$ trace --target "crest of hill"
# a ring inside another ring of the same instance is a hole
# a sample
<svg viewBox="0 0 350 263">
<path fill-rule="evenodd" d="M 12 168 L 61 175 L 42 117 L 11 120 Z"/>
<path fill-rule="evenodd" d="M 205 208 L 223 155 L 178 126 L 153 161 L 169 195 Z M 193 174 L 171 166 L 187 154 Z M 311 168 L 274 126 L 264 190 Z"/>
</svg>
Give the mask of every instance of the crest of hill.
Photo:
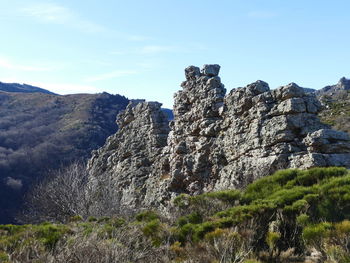
<svg viewBox="0 0 350 263">
<path fill-rule="evenodd" d="M 33 86 L 32 85 L 15 83 L 6 83 L 0 82 L 0 91 L 8 92 L 12 92 L 31 93 L 37 93 L 54 94 L 56 94 L 48 90 Z"/>
</svg>

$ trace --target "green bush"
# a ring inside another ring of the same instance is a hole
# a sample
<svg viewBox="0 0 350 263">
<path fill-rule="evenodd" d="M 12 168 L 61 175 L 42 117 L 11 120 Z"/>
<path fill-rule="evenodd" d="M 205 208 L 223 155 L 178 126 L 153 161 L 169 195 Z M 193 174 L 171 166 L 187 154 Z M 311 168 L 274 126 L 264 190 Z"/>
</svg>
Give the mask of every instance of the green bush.
<svg viewBox="0 0 350 263">
<path fill-rule="evenodd" d="M 143 234 L 147 237 L 152 241 L 152 245 L 157 247 L 160 246 L 163 240 L 162 229 L 162 225 L 159 219 L 155 219 L 153 220 L 148 222 L 143 226 L 142 230 Z"/>
<path fill-rule="evenodd" d="M 136 215 L 136 220 L 140 222 L 147 222 L 155 220 L 160 218 L 159 217 L 157 213 L 153 211 L 144 211 Z"/>
<path fill-rule="evenodd" d="M 322 239 L 328 237 L 332 228 L 332 224 L 331 224 L 327 222 L 316 224 L 307 226 L 303 229 L 302 236 L 306 243 L 306 244 L 310 244 L 313 245 L 322 243 Z"/>
<path fill-rule="evenodd" d="M 309 222 L 310 217 L 306 214 L 302 214 L 298 216 L 297 215 L 296 222 L 301 226 L 306 226 Z"/>
<path fill-rule="evenodd" d="M 111 217 L 106 216 L 99 218 L 97 221 L 97 223 L 100 223 L 107 222 L 111 219 L 109 218 Z"/>
<path fill-rule="evenodd" d="M 87 220 L 89 222 L 96 222 L 97 220 L 97 218 L 93 216 L 89 216 Z"/>
<path fill-rule="evenodd" d="M 39 239 L 44 244 L 47 249 L 53 249 L 58 241 L 63 238 L 64 235 L 68 232 L 68 228 L 67 227 L 63 225 L 59 225 L 49 224 L 45 223 L 34 227 L 36 235 Z"/>
<path fill-rule="evenodd" d="M 198 225 L 194 228 L 193 239 L 193 240 L 197 242 L 203 240 L 204 236 L 208 233 L 215 230 L 218 226 L 216 222 L 205 222 L 203 223 Z"/>
<path fill-rule="evenodd" d="M 201 223 L 203 220 L 201 213 L 195 212 L 186 216 L 180 217 L 177 222 L 177 225 L 182 226 L 188 223 L 197 224 Z"/>
<path fill-rule="evenodd" d="M 69 222 L 78 222 L 83 221 L 83 219 L 80 215 L 77 215 L 73 216 L 69 218 Z"/>
<path fill-rule="evenodd" d="M 269 231 L 266 236 L 266 240 L 265 238 L 267 244 L 268 244 L 270 250 L 274 250 L 276 246 L 277 241 L 281 238 L 281 234 L 278 232 L 271 232 Z"/>
<path fill-rule="evenodd" d="M 9 258 L 7 254 L 8 253 L 6 253 L 2 251 L 0 251 L 0 263 L 4 263 L 9 262 Z"/>
</svg>

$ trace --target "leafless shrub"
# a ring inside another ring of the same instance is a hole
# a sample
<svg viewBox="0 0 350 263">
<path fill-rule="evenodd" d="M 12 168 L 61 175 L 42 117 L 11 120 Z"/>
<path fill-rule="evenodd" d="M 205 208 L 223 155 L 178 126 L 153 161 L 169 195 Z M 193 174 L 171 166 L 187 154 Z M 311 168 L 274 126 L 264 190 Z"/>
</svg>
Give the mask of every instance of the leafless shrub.
<svg viewBox="0 0 350 263">
<path fill-rule="evenodd" d="M 80 215 L 84 217 L 88 216 L 89 198 L 86 194 L 86 189 L 88 174 L 84 164 L 80 162 L 77 162 L 67 167 L 51 173 L 47 178 L 36 185 L 30 192 L 27 197 L 26 209 L 19 218 L 21 222 L 32 222 L 53 221 L 66 222 L 71 216 Z"/>
<path fill-rule="evenodd" d="M 154 263 L 169 262 L 174 258 L 168 248 L 170 244 L 164 243 L 159 246 L 154 246 L 148 238 L 144 236 L 138 225 L 128 225 L 114 229 L 112 233 L 108 238 L 100 233 L 98 227 L 93 233 L 86 235 L 82 232 L 78 232 L 71 236 L 60 241 L 52 251 L 44 250 L 40 242 L 31 238 L 27 245 L 13 251 L 10 255 L 11 262 L 35 262 L 58 263 L 107 263 L 124 262 L 145 263 L 150 262 Z"/>
<path fill-rule="evenodd" d="M 103 239 L 99 238 L 97 232 L 87 237 L 80 236 L 69 244 L 67 243 L 61 250 L 56 252 L 48 262 L 67 263 L 84 262 L 88 263 L 123 262 L 155 262 L 170 262 L 165 246 L 159 247 L 154 247 L 150 241 L 145 237 L 137 226 L 126 226 L 115 231 L 110 239 Z"/>
<path fill-rule="evenodd" d="M 86 187 L 86 193 L 90 200 L 89 204 L 88 213 L 91 216 L 99 217 L 106 216 L 112 216 L 123 215 L 124 217 L 128 217 L 134 213 L 133 209 L 125 207 L 121 207 L 120 204 L 121 194 L 121 190 L 116 188 L 112 181 L 112 180 L 109 176 L 105 178 L 99 178 L 97 185 L 94 185 L 90 182 Z"/>
</svg>

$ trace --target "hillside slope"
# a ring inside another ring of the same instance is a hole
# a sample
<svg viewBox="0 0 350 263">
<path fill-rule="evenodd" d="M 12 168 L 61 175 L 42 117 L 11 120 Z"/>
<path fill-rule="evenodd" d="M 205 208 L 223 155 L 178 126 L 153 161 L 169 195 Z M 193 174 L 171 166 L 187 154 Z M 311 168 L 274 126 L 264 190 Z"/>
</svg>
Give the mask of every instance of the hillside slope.
<svg viewBox="0 0 350 263">
<path fill-rule="evenodd" d="M 56 94 L 52 92 L 45 89 L 26 84 L 10 83 L 6 83 L 0 82 L 0 91 L 11 92 L 31 93 L 37 93 L 35 92 L 50 94 Z"/>
<path fill-rule="evenodd" d="M 99 94 L 79 94 L 62 96 L 40 92 L 30 93 L 0 92 L 0 223 L 13 222 L 13 217 L 18 211 L 23 195 L 32 181 L 41 177 L 49 170 L 54 169 L 78 159 L 85 159 L 89 157 L 91 150 L 96 149 L 104 143 L 106 138 L 117 131 L 117 126 L 115 118 L 119 111 L 126 107 L 128 99 L 122 96 L 105 93 Z"/>
</svg>

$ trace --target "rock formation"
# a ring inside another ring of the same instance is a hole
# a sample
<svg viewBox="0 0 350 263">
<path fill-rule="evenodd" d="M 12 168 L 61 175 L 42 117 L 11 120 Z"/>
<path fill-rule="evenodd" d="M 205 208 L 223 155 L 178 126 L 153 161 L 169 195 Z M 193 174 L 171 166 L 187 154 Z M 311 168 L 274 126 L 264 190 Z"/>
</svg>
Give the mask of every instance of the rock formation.
<svg viewBox="0 0 350 263">
<path fill-rule="evenodd" d="M 166 146 L 167 137 L 169 130 L 167 116 L 161 110 L 161 104 L 157 102 L 146 102 L 143 100 L 134 100 L 129 103 L 125 111 L 118 115 L 117 122 L 119 128 L 118 132 L 108 138 L 105 145 L 97 151 L 93 151 L 88 167 L 92 175 L 90 183 L 93 192 L 104 191 L 100 188 L 106 187 L 111 185 L 117 190 L 118 194 L 115 198 L 119 198 L 120 203 L 126 206 L 133 208 L 142 205 L 145 195 L 147 191 L 146 182 L 153 169 L 154 163 L 161 155 L 162 148 Z"/>
<path fill-rule="evenodd" d="M 196 194 L 217 189 L 240 188 L 258 178 L 272 173 L 279 169 L 292 168 L 308 168 L 318 166 L 343 166 L 350 167 L 350 139 L 346 133 L 335 131 L 319 121 L 317 114 L 321 106 L 314 94 L 305 92 L 302 88 L 293 83 L 270 91 L 268 84 L 262 81 L 258 81 L 243 88 L 234 89 L 225 96 L 226 91 L 218 76 L 220 65 L 205 65 L 202 69 L 192 66 L 185 69 L 186 80 L 181 85 L 183 89 L 175 94 L 174 109 L 174 120 L 168 125 L 165 114 L 161 112 L 159 103 L 139 101 L 130 103 L 126 110 L 118 118 L 119 131 L 109 138 L 105 146 L 94 153 L 89 165 L 91 185 L 97 185 L 99 181 L 109 178 L 121 194 L 121 204 L 126 206 L 141 207 L 159 205 L 166 206 L 166 201 L 180 193 Z"/>
<path fill-rule="evenodd" d="M 319 96 L 328 95 L 332 95 L 332 93 L 335 93 L 341 91 L 346 91 L 350 90 L 350 80 L 345 78 L 346 77 L 342 77 L 336 85 L 327 86 L 315 92 Z"/>
</svg>

